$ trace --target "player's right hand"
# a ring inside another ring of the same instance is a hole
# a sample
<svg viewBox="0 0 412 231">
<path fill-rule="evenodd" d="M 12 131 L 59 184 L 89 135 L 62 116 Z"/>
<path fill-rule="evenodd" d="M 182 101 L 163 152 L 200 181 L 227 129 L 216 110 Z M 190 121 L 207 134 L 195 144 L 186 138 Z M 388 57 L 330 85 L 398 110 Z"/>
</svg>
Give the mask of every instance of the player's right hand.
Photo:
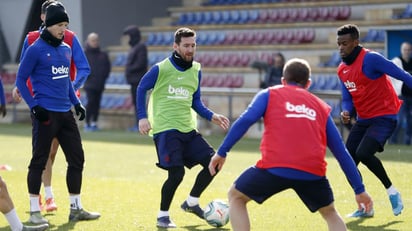
<svg viewBox="0 0 412 231">
<path fill-rule="evenodd" d="M 14 87 L 12 91 L 12 95 L 14 102 L 19 103 L 22 101 L 22 98 L 20 93 L 17 87 Z"/>
<path fill-rule="evenodd" d="M 142 118 L 144 119 L 140 119 L 139 122 L 138 127 L 139 125 L 139 132 L 142 134 L 147 135 L 152 128 L 151 127 L 149 120 L 146 118 Z"/>
<path fill-rule="evenodd" d="M 35 117 L 35 118 L 41 122 L 47 122 L 49 119 L 49 115 L 48 111 L 44 108 L 38 105 L 35 105 L 31 110 L 31 111 Z"/>
</svg>

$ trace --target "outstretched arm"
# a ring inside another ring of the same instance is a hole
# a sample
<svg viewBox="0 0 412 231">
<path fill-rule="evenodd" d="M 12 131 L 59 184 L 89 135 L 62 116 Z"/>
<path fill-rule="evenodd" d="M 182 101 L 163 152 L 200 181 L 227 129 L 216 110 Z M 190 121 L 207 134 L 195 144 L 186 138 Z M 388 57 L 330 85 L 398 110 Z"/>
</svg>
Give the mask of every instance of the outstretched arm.
<svg viewBox="0 0 412 231">
<path fill-rule="evenodd" d="M 365 188 L 358 170 L 352 158 L 344 145 L 341 137 L 336 126 L 333 121 L 332 117 L 330 115 L 327 124 L 327 144 L 329 148 L 337 160 L 345 174 L 356 195 L 356 200 L 358 204 L 358 209 L 365 209 L 367 213 L 372 210 L 373 206 L 373 202 L 372 200 L 365 190 Z"/>
<path fill-rule="evenodd" d="M 375 52 L 370 52 L 365 55 L 365 59 L 362 68 L 362 70 L 368 78 L 374 79 L 379 78 L 382 74 L 386 74 L 393 78 L 397 79 L 404 82 L 409 88 L 412 88 L 412 76 L 401 68 L 380 54 Z"/>
<path fill-rule="evenodd" d="M 231 149 L 240 139 L 246 133 L 250 126 L 259 120 L 264 114 L 266 110 L 268 99 L 269 94 L 267 89 L 261 91 L 255 96 L 253 100 L 248 107 L 239 117 L 233 124 L 228 133 L 225 137 L 217 152 L 213 157 L 209 165 L 209 170 L 212 175 L 216 174 L 216 171 L 222 168 L 227 154 Z"/>
<path fill-rule="evenodd" d="M 220 114 L 215 113 L 208 108 L 204 104 L 201 99 L 201 89 L 200 85 L 201 81 L 202 73 L 203 72 L 199 71 L 198 78 L 198 84 L 197 89 L 193 95 L 192 106 L 193 109 L 202 117 L 221 127 L 222 129 L 226 130 L 229 128 L 230 122 L 228 118 Z"/>
</svg>

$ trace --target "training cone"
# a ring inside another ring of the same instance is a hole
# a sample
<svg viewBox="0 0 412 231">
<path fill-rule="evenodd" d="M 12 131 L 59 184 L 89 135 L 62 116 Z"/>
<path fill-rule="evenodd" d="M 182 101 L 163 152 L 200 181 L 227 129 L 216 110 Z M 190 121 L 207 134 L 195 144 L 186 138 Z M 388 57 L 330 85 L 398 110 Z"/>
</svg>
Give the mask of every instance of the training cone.
<svg viewBox="0 0 412 231">
<path fill-rule="evenodd" d="M 0 170 L 2 170 L 9 171 L 13 169 L 8 165 L 0 165 Z"/>
</svg>

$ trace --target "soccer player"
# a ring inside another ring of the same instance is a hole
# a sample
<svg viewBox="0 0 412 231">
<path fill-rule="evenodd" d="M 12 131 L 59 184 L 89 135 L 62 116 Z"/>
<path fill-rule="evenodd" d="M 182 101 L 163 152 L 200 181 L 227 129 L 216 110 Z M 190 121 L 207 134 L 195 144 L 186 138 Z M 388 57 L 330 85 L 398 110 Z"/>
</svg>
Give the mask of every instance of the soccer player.
<svg viewBox="0 0 412 231">
<path fill-rule="evenodd" d="M 209 168 L 211 175 L 216 174 L 216 169 L 220 170 L 224 164 L 227 154 L 253 124 L 263 117 L 264 129 L 260 147 L 261 153 L 261 159 L 257 161 L 256 165 L 247 169 L 236 179 L 229 192 L 229 209 L 231 224 L 234 231 L 247 231 L 251 229 L 246 203 L 253 200 L 260 204 L 275 194 L 287 189 L 293 189 L 311 212 L 319 211 L 327 223 L 329 230 L 339 231 L 346 230 L 346 225 L 334 206 L 334 199 L 332 190 L 326 176 L 326 145 L 330 149 L 342 168 L 356 195 L 356 199 L 359 208 L 369 212 L 373 210 L 373 202 L 365 190 L 363 183 L 354 163 L 346 149 L 331 115 L 331 108 L 324 101 L 307 91 L 310 85 L 310 67 L 306 60 L 294 58 L 285 63 L 281 85 L 277 85 L 260 91 L 254 98 L 248 107 L 233 124 L 211 161 Z"/>
<path fill-rule="evenodd" d="M 71 109 L 73 104 L 76 114 L 80 116 L 79 120 L 84 120 L 86 112 L 75 92 L 74 88 L 69 75 L 69 70 L 72 56 L 71 49 L 63 40 L 64 32 L 67 28 L 69 20 L 67 13 L 62 5 L 53 3 L 46 8 L 45 28 L 38 39 L 27 50 L 19 66 L 16 79 L 16 84 L 22 97 L 30 108 L 32 121 L 32 156 L 29 166 L 27 181 L 30 198 L 30 221 L 37 224 L 49 222 L 40 214 L 39 193 L 41 185 L 41 176 L 48 159 L 52 141 L 55 137 L 59 140 L 68 164 L 66 179 L 67 187 L 70 194 L 70 208 L 69 221 L 90 220 L 99 218 L 101 214 L 88 212 L 83 209 L 80 196 L 82 181 L 82 174 L 84 162 L 84 155 L 79 130 Z M 25 82 L 30 76 L 34 94 L 33 96 Z"/>
<path fill-rule="evenodd" d="M 170 218 L 169 209 L 174 195 L 185 174 L 185 166 L 189 169 L 196 165 L 202 165 L 202 169 L 198 174 L 189 196 L 181 206 L 184 211 L 194 213 L 203 220 L 203 210 L 199 205 L 199 197 L 214 178 L 207 169 L 214 150 L 197 130 L 196 120 L 196 113 L 226 130 L 229 126 L 229 120 L 224 116 L 213 112 L 202 103 L 200 87 L 201 77 L 201 64 L 193 60 L 196 49 L 196 34 L 194 30 L 187 28 L 178 28 L 174 35 L 173 54 L 155 65 L 144 75 L 138 87 L 137 95 L 139 127 L 139 131 L 143 134 L 152 133 L 158 156 L 158 167 L 167 170 L 168 176 L 162 187 L 160 209 L 157 219 L 157 226 L 164 228 L 175 228 L 176 226 Z M 152 88 L 148 109 L 149 115 L 146 110 L 146 92 Z"/>
<path fill-rule="evenodd" d="M 78 97 L 80 94 L 78 90 L 84 83 L 91 72 L 89 64 L 78 39 L 74 32 L 66 29 L 64 33 L 64 42 L 72 48 L 72 60 L 70 68 L 70 77 L 73 82 L 74 88 Z M 45 205 L 44 209 L 48 212 L 51 212 L 57 210 L 57 206 L 55 203 L 53 191 L 51 183 L 52 177 L 52 168 L 59 146 L 59 140 L 54 138 L 50 150 L 49 158 L 45 169 L 42 176 L 42 181 L 44 186 L 45 196 Z M 45 27 L 46 8 L 53 3 L 60 4 L 63 6 L 60 2 L 53 0 L 47 0 L 42 4 L 40 17 L 43 23 L 39 30 L 30 32 L 26 36 L 21 53 L 20 60 L 22 59 L 28 47 L 36 41 L 39 37 L 41 32 Z M 16 86 L 12 91 L 13 98 L 15 102 L 20 102 L 22 98 Z M 31 89 L 31 84 L 29 79 L 28 85 Z M 39 202 L 42 209 L 41 196 Z"/>
<path fill-rule="evenodd" d="M 20 219 L 17 214 L 13 203 L 7 188 L 6 182 L 0 177 L 0 210 L 4 215 L 9 224 L 12 231 L 41 231 L 45 230 L 50 226 L 47 224 L 42 224 L 34 226 L 29 226 L 23 225 Z"/>
<path fill-rule="evenodd" d="M 342 84 L 342 107 L 341 118 L 344 123 L 348 123 L 350 118 L 349 114 L 355 107 L 357 114 L 357 120 L 350 131 L 349 135 L 346 142 L 346 146 L 356 164 L 362 163 L 381 181 L 387 192 L 393 212 L 395 216 L 399 215 L 402 211 L 403 205 L 400 193 L 394 186 L 387 173 L 381 161 L 375 154 L 384 151 L 384 146 L 388 139 L 392 135 L 397 123 L 397 114 L 401 106 L 402 102 L 398 97 L 388 76 L 395 78 L 404 82 L 407 86 L 412 87 L 412 76 L 378 53 L 369 50 L 363 47 L 359 43 L 359 30 L 357 26 L 352 24 L 348 24 L 342 26 L 337 29 L 337 43 L 342 61 L 338 67 L 337 72 Z M 373 217 L 373 210 L 369 213 L 363 210 L 356 210 L 351 217 Z"/>
</svg>

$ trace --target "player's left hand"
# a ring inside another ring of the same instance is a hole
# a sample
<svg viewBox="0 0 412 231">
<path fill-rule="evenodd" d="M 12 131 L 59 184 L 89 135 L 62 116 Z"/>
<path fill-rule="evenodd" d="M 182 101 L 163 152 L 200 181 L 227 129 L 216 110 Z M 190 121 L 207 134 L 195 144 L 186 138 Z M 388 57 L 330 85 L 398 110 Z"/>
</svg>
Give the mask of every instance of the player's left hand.
<svg viewBox="0 0 412 231">
<path fill-rule="evenodd" d="M 358 208 L 359 210 L 364 209 L 366 213 L 369 213 L 372 209 L 373 211 L 373 201 L 367 192 L 365 190 L 365 192 L 358 194 L 357 194 L 355 198 L 357 203 L 358 203 Z"/>
<path fill-rule="evenodd" d="M 209 169 L 210 174 L 213 176 L 219 171 L 221 170 L 225 162 L 226 158 L 224 157 L 222 157 L 216 153 L 211 159 L 211 160 L 208 167 Z"/>
<path fill-rule="evenodd" d="M 86 111 L 84 107 L 81 103 L 79 103 L 75 105 L 75 111 L 77 116 L 79 116 L 80 113 L 79 121 L 80 119 L 80 121 L 84 120 L 84 119 L 86 115 Z"/>
<path fill-rule="evenodd" d="M 211 120 L 214 124 L 219 125 L 222 129 L 227 130 L 229 128 L 230 124 L 230 122 L 228 118 L 222 115 L 214 113 Z"/>
</svg>

